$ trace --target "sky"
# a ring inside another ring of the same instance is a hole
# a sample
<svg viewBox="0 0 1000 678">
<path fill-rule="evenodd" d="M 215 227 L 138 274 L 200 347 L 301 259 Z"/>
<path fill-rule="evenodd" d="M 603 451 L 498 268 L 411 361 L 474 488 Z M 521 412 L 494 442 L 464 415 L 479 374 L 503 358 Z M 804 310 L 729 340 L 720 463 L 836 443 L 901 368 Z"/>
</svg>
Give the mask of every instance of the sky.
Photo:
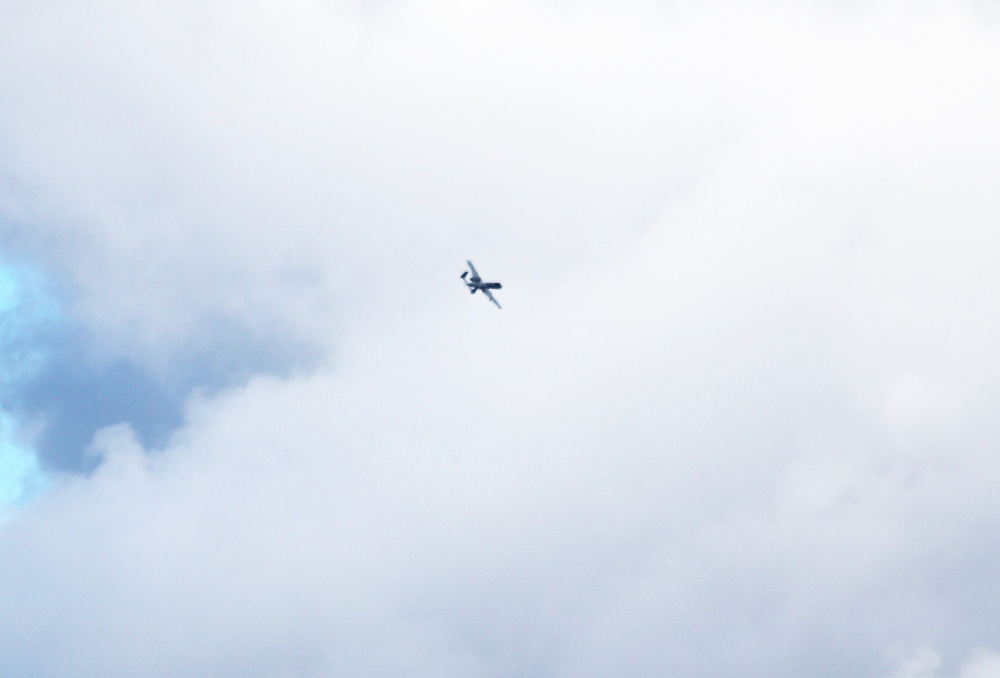
<svg viewBox="0 0 1000 678">
<path fill-rule="evenodd" d="M 1000 423 L 1000 229 L 1000 6 L 992 0 L 561 0 L 15 1 L 0 4 L 0 647 L 4 676 L 443 677 L 574 676 L 992 678 L 1000 677 Z M 500 310 L 461 287 L 465 259 L 502 286 Z"/>
</svg>

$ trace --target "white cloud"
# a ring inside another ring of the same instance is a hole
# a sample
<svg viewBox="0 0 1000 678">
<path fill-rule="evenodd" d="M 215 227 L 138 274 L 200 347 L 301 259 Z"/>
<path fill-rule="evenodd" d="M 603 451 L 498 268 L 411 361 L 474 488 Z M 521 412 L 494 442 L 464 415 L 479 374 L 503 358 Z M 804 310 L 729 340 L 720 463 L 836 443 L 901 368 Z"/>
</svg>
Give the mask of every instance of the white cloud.
<svg viewBox="0 0 1000 678">
<path fill-rule="evenodd" d="M 928 648 L 924 648 L 915 653 L 913 656 L 903 662 L 893 674 L 893 678 L 934 678 L 941 664 L 941 658 L 938 653 Z"/>
<path fill-rule="evenodd" d="M 972 655 L 968 661 L 963 665 L 960 674 L 960 678 L 995 678 L 1000 676 L 1000 655 L 984 650 L 977 650 Z"/>
<path fill-rule="evenodd" d="M 858 3 L 847 9 L 765 2 L 645 5 L 411 2 L 369 5 L 302 3 L 245 7 L 112 3 L 13 6 L 0 34 L 0 85 L 13 101 L 0 116 L 4 192 L 13 243 L 46 259 L 77 288 L 74 311 L 109 355 L 125 355 L 168 373 L 203 343 L 225 352 L 247 334 L 323 352 L 320 367 L 284 378 L 259 376 L 225 394 L 191 396 L 187 421 L 164 450 L 143 450 L 125 426 L 103 431 L 94 443 L 106 460 L 92 476 L 66 478 L 0 535 L 0 656 L 28 675 L 663 675 L 883 675 L 890 648 L 926 643 L 936 648 L 898 663 L 898 676 L 937 676 L 942 659 L 998 643 L 992 607 L 996 488 L 997 278 L 998 28 L 961 3 Z M 457 278 L 466 255 L 504 283 L 502 312 L 462 292 Z M 971 655 L 959 676 L 989 675 L 991 655 Z"/>
<path fill-rule="evenodd" d="M 912 657 L 903 661 L 896 671 L 892 674 L 893 678 L 936 678 L 942 675 L 939 671 L 942 663 L 942 658 L 935 650 L 924 648 L 915 653 Z M 960 678 L 995 678 L 1000 675 L 1000 655 L 983 649 L 975 649 L 954 675 Z"/>
</svg>

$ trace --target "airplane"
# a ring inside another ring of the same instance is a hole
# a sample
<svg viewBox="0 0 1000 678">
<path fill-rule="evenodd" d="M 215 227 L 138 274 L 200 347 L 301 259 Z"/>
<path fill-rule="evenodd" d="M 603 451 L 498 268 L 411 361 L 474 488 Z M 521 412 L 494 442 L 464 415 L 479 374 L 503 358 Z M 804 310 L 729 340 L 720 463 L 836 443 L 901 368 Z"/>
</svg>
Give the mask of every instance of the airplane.
<svg viewBox="0 0 1000 678">
<path fill-rule="evenodd" d="M 501 306 L 493 296 L 490 289 L 501 289 L 502 285 L 498 282 L 483 282 L 471 261 L 466 261 L 470 270 L 462 273 L 461 277 L 473 295 L 477 291 L 482 291 L 485 296 L 500 310 Z M 471 270 L 471 277 L 468 277 Z"/>
</svg>

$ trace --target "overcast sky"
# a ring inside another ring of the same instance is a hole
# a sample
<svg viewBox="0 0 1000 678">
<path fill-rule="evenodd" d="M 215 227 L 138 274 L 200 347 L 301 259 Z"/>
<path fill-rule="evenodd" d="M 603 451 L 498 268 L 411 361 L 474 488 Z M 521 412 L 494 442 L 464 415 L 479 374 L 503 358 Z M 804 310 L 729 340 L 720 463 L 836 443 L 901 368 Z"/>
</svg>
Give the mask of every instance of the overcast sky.
<svg viewBox="0 0 1000 678">
<path fill-rule="evenodd" d="M 267 0 L 236 2 L 10 0 L 0 5 L 0 670 L 5 676 L 432 677 L 747 677 L 998 678 L 1000 672 L 1000 7 L 994 0 L 585 0 Z M 470 257 L 484 277 L 502 281 L 501 310 L 467 293 L 458 277 Z"/>
</svg>

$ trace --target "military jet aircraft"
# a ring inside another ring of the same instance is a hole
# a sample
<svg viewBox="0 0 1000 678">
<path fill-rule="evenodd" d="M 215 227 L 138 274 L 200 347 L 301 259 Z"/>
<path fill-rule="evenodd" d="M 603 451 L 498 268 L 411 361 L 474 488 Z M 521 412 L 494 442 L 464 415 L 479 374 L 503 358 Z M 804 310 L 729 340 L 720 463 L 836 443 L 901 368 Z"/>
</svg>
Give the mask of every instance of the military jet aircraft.
<svg viewBox="0 0 1000 678">
<path fill-rule="evenodd" d="M 502 285 L 498 282 L 483 282 L 471 261 L 466 261 L 470 270 L 462 273 L 461 277 L 473 295 L 478 291 L 482 291 L 485 296 L 500 310 L 501 306 L 493 296 L 490 289 L 501 289 Z M 471 270 L 471 278 L 469 275 Z"/>
</svg>

